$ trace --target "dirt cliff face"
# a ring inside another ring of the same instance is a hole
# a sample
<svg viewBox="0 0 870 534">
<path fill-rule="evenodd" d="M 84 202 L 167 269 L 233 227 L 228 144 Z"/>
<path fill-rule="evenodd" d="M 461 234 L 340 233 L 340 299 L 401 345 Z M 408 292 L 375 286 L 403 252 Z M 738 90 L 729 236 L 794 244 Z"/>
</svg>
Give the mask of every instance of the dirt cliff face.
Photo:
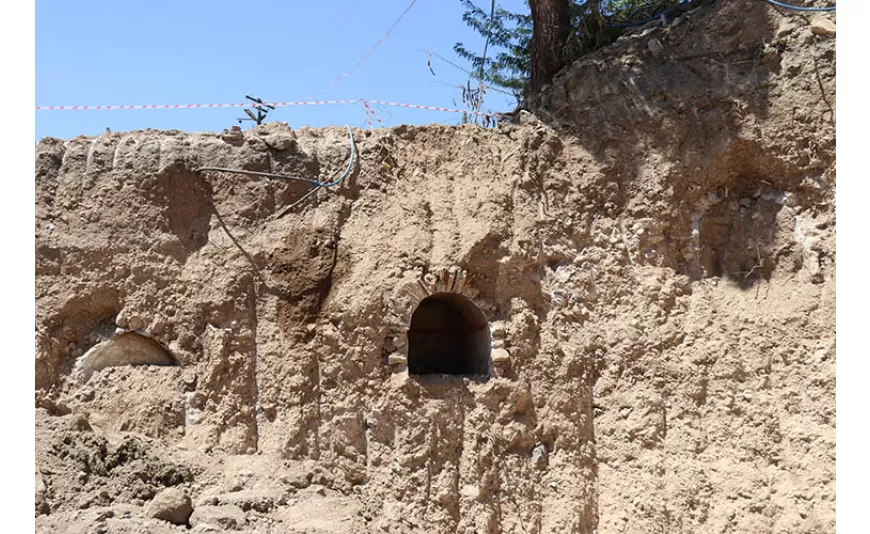
<svg viewBox="0 0 870 534">
<path fill-rule="evenodd" d="M 350 144 L 344 128 L 292 130 L 278 123 L 218 134 L 149 131 L 40 142 L 36 150 L 37 328 L 37 527 L 40 532 L 175 532 L 156 507 L 172 498 L 165 488 L 180 487 L 193 501 L 188 525 L 198 532 L 832 532 L 834 525 L 835 477 L 835 296 L 834 38 L 811 30 L 812 20 L 783 16 L 761 2 L 720 2 L 683 16 L 668 27 L 643 28 L 563 71 L 533 113 L 488 131 L 474 126 L 400 127 L 353 133 L 357 156 L 346 181 L 287 209 L 311 188 L 303 183 L 196 169 L 226 167 L 328 180 L 347 165 Z M 427 370 L 460 372 L 463 376 L 417 374 Z"/>
</svg>

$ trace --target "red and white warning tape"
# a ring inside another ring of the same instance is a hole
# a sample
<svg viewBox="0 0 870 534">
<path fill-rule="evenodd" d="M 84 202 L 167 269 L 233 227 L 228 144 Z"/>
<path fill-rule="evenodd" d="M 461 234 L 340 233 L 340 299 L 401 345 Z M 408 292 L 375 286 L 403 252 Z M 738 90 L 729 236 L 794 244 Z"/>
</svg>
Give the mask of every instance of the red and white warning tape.
<svg viewBox="0 0 870 534">
<path fill-rule="evenodd" d="M 366 104 L 364 108 L 366 119 L 367 125 L 369 129 L 374 129 L 374 126 L 371 119 L 371 114 L 370 107 Z"/>
<path fill-rule="evenodd" d="M 374 104 L 392 106 L 416 109 L 422 109 L 447 112 L 460 113 L 465 113 L 483 116 L 491 116 L 502 115 L 499 113 L 492 113 L 467 110 L 424 105 L 411 104 L 377 100 L 366 100 L 370 104 Z"/>
<path fill-rule="evenodd" d="M 35 111 L 101 110 L 144 110 L 167 109 L 201 109 L 249 107 L 254 104 L 249 103 L 199 104 L 131 105 L 90 105 L 68 106 L 36 106 Z M 373 104 L 408 108 L 457 113 L 465 113 L 483 116 L 496 116 L 501 114 L 474 111 L 452 108 L 395 102 L 379 100 L 357 99 L 353 100 L 319 100 L 280 102 L 263 102 L 276 107 L 288 107 L 295 106 L 352 104 L 362 102 L 373 112 L 369 106 Z"/>
<path fill-rule="evenodd" d="M 381 128 L 385 126 L 379 117 L 371 107 L 366 99 L 361 102 L 363 102 L 370 128 L 373 127 L 369 116 L 374 117 L 377 121 Z"/>
<path fill-rule="evenodd" d="M 247 103 L 200 104 L 174 104 L 152 105 L 102 105 L 90 106 L 86 105 L 78 106 L 36 106 L 36 111 L 57 110 L 141 110 L 164 109 L 191 109 L 214 108 L 227 108 L 248 107 L 254 105 L 249 102 Z M 317 101 L 277 102 L 265 102 L 276 107 L 284 107 L 304 105 L 319 105 L 342 104 L 349 104 L 358 102 L 358 100 L 321 100 Z"/>
</svg>

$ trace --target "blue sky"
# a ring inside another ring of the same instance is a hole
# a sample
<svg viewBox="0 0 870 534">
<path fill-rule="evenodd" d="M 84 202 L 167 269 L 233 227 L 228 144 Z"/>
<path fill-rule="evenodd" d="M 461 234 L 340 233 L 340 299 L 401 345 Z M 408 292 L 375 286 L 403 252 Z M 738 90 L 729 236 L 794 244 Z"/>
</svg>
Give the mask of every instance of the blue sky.
<svg viewBox="0 0 870 534">
<path fill-rule="evenodd" d="M 36 105 L 170 104 L 243 102 L 246 92 L 274 101 L 305 100 L 323 90 L 360 60 L 406 9 L 411 0 L 261 1 L 257 2 L 129 0 L 123 2 L 38 0 L 36 4 Z M 452 49 L 457 40 L 482 51 L 484 39 L 462 23 L 463 7 L 458 0 L 418 0 L 385 41 L 353 73 L 316 99 L 374 99 L 461 108 L 459 89 L 444 84 L 464 84 L 468 75 L 437 59 L 433 59 L 434 77 L 428 70 L 426 49 L 461 64 Z M 117 132 L 148 128 L 216 132 L 233 125 L 243 113 L 240 108 L 197 110 L 36 111 L 36 136 L 68 139 L 77 135 L 98 135 L 108 127 Z M 366 117 L 361 104 L 278 108 L 267 119 L 288 122 L 291 127 L 337 125 L 366 126 Z M 459 114 L 379 106 L 374 109 L 387 126 L 399 124 L 458 123 Z M 513 102 L 507 97 L 490 91 L 484 108 L 495 111 L 508 110 Z M 524 0 L 499 1 L 506 9 L 523 10 Z"/>
</svg>

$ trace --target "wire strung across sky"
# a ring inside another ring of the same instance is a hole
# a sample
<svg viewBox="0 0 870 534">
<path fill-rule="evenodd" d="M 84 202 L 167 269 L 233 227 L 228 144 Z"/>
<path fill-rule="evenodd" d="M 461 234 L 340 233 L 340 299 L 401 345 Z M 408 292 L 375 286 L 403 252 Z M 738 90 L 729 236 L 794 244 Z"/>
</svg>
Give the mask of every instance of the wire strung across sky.
<svg viewBox="0 0 870 534">
<path fill-rule="evenodd" d="M 411 0 L 407 7 L 388 30 L 352 68 L 346 73 L 340 75 L 328 86 L 308 98 L 308 100 L 312 99 L 328 91 L 339 84 L 343 78 L 349 77 L 361 66 L 364 61 L 368 59 L 372 54 L 387 38 L 390 34 L 411 9 L 413 7 L 417 0 Z"/>
<path fill-rule="evenodd" d="M 351 76 L 373 53 L 388 37 L 418 0 L 412 0 L 387 31 L 349 71 L 339 76 L 334 82 L 305 101 L 283 102 L 267 102 L 267 104 L 280 107 L 307 105 L 350 104 L 362 102 L 370 125 L 372 116 L 379 124 L 383 123 L 370 106 L 372 104 L 457 113 L 467 113 L 484 116 L 498 116 L 502 114 L 425 105 L 411 104 L 369 99 L 333 100 L 313 100 L 314 96 L 322 94 L 339 84 L 343 78 Z M 118 110 L 183 109 L 246 107 L 249 103 L 222 103 L 220 104 L 176 104 L 154 105 L 80 105 L 66 106 L 60 105 L 36 106 L 35 111 L 94 110 Z M 762 0 L 769 4 L 786 9 L 811 12 L 830 11 L 836 10 L 836 5 L 821 7 L 806 7 L 787 4 L 774 0 Z M 429 67 L 432 72 L 431 59 L 434 56 L 447 63 L 482 81 L 480 77 L 432 51 L 423 51 L 429 54 Z M 650 18 L 611 26 L 616 27 L 633 26 L 649 22 L 669 13 L 673 7 Z M 694 0 L 681 0 L 678 5 L 692 2 Z M 489 88 L 507 94 L 511 94 L 496 88 Z"/>
</svg>

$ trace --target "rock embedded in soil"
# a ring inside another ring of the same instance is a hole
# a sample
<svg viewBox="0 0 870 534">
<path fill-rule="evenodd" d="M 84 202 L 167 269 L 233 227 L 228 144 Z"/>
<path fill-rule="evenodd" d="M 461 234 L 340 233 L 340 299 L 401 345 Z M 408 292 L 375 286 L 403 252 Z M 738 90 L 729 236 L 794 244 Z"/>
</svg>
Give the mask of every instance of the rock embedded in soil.
<svg viewBox="0 0 870 534">
<path fill-rule="evenodd" d="M 178 525 L 186 525 L 193 512 L 192 502 L 190 497 L 185 491 L 180 488 L 166 488 L 158 493 L 146 507 L 145 512 L 146 516 L 163 520 Z"/>
<path fill-rule="evenodd" d="M 191 527 L 195 528 L 199 527 L 203 529 L 202 525 L 213 525 L 232 530 L 241 528 L 246 523 L 246 516 L 244 511 L 238 506 L 231 504 L 226 504 L 222 505 L 208 505 L 198 506 L 191 516 L 189 520 Z"/>
<path fill-rule="evenodd" d="M 836 26 L 834 22 L 825 16 L 818 16 L 811 21 L 810 28 L 813 34 L 823 36 L 836 36 Z"/>
</svg>

